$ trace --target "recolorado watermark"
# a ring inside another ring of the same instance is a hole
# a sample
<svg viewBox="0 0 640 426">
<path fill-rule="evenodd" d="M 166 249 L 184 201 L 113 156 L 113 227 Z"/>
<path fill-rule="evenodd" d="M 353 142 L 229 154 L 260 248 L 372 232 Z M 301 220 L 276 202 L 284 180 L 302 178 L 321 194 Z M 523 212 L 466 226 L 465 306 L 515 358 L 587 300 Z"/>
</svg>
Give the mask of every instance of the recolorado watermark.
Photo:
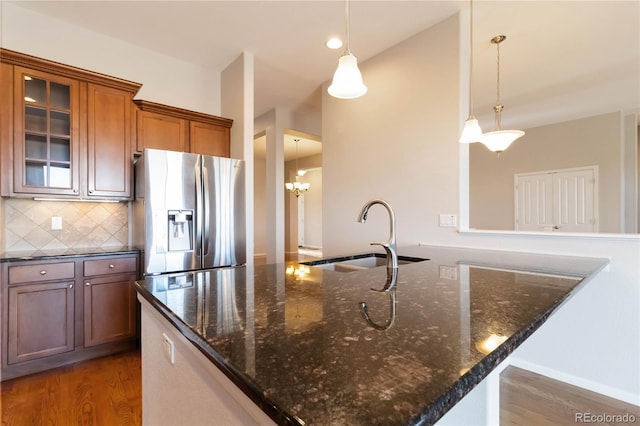
<svg viewBox="0 0 640 426">
<path fill-rule="evenodd" d="M 593 413 L 587 412 L 581 413 L 575 413 L 575 423 L 612 423 L 629 424 L 636 423 L 636 415 L 628 413 L 622 414 Z"/>
</svg>

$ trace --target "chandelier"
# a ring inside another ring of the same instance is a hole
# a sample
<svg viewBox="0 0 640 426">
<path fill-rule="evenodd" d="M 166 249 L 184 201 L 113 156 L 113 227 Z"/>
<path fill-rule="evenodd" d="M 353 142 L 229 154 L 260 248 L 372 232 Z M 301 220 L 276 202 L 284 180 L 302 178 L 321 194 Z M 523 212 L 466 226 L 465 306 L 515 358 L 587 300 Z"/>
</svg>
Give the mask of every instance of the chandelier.
<svg viewBox="0 0 640 426">
<path fill-rule="evenodd" d="M 294 139 L 296 146 L 296 173 L 294 182 L 289 182 L 285 183 L 286 190 L 292 193 L 297 197 L 298 197 L 303 193 L 309 190 L 310 184 L 308 183 L 300 182 L 300 177 L 304 176 L 306 172 L 298 168 L 298 149 L 299 139 Z"/>
</svg>

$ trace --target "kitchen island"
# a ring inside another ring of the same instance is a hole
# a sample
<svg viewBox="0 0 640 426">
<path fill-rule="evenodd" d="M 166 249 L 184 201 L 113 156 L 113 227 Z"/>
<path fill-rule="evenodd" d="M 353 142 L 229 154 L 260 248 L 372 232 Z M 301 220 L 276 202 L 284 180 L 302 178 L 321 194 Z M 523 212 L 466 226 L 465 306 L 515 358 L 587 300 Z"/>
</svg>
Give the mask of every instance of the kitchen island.
<svg viewBox="0 0 640 426">
<path fill-rule="evenodd" d="M 142 309 L 143 394 L 143 421 L 152 424 L 171 424 L 172 414 L 199 411 L 214 424 L 234 422 L 234 418 L 216 414 L 228 410 L 238 423 L 318 424 L 433 424 L 451 409 L 546 321 L 548 317 L 608 264 L 602 259 L 563 257 L 425 246 L 399 249 L 399 254 L 428 260 L 401 265 L 392 277 L 383 266 L 343 272 L 295 263 L 220 269 L 147 278 L 137 283 Z M 180 382 L 186 368 L 198 382 L 190 393 L 189 381 Z M 396 283 L 388 292 L 378 292 L 392 280 Z M 221 385 L 211 386 L 212 395 L 203 395 L 214 381 Z"/>
</svg>

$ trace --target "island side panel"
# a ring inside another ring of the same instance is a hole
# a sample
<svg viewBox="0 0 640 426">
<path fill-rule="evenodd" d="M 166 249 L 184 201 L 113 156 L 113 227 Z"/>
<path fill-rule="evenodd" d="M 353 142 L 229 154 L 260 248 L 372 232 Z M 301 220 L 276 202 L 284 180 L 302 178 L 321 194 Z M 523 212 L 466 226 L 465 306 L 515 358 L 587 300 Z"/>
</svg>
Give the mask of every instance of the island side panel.
<svg viewBox="0 0 640 426">
<path fill-rule="evenodd" d="M 216 424 L 235 425 L 274 425 L 275 423 L 202 354 L 172 325 L 152 306 L 138 295 L 141 305 L 142 388 L 142 401 L 143 423 L 156 426 L 191 425 L 210 424 L 213 420 Z M 170 362 L 164 351 L 163 332 L 174 344 L 174 365 Z"/>
</svg>

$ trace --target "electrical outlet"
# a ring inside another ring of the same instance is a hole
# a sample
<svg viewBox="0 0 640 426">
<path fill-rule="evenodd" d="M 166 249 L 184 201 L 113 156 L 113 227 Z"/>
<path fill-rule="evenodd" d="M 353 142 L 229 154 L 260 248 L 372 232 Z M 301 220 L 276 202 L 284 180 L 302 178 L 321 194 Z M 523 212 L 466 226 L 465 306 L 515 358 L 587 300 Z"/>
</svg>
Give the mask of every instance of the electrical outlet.
<svg viewBox="0 0 640 426">
<path fill-rule="evenodd" d="M 60 217 L 52 217 L 51 220 L 51 230 L 62 230 L 62 218 Z"/>
<path fill-rule="evenodd" d="M 168 361 L 173 365 L 175 364 L 175 351 L 174 342 L 164 333 L 162 333 L 162 337 L 163 339 L 162 343 L 163 347 L 163 351 Z"/>
<path fill-rule="evenodd" d="M 440 214 L 439 217 L 439 226 L 442 227 L 456 227 L 457 225 L 457 216 L 454 214 Z"/>
</svg>

